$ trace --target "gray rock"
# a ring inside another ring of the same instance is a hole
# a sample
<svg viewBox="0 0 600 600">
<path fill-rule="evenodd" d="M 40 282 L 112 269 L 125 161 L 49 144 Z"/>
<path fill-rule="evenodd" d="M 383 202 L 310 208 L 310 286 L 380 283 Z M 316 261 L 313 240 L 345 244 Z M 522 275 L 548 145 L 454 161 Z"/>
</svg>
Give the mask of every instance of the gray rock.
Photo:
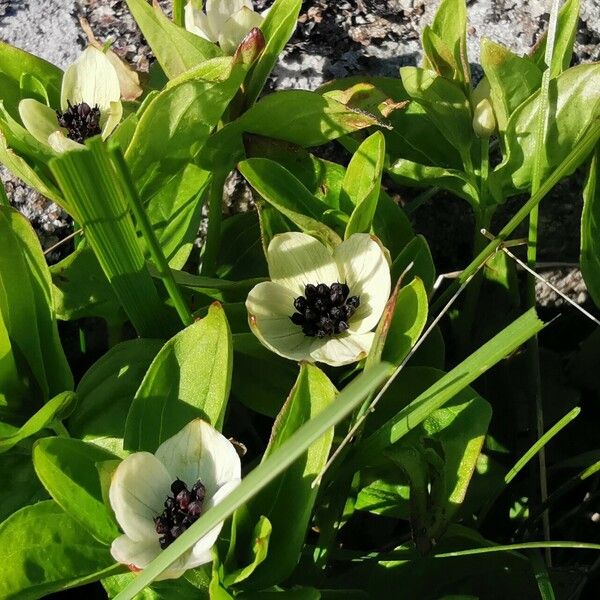
<svg viewBox="0 0 600 600">
<path fill-rule="evenodd" d="M 5 12 L 0 21 L 0 39 L 37 55 L 63 68 L 75 60 L 81 50 L 78 40 L 80 30 L 77 22 L 73 16 L 75 9 L 75 0 L 33 0 L 27 1 L 21 0 L 4 2 Z"/>
</svg>

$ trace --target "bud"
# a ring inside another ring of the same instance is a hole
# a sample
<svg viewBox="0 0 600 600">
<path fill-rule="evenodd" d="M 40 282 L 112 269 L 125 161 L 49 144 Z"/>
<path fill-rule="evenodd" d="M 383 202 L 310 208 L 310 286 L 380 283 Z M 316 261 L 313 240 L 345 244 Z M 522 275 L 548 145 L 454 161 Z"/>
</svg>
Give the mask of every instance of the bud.
<svg viewBox="0 0 600 600">
<path fill-rule="evenodd" d="M 486 97 L 475 106 L 472 124 L 475 134 L 481 138 L 488 137 L 496 130 L 496 120 L 491 102 Z"/>
<path fill-rule="evenodd" d="M 259 28 L 254 27 L 241 41 L 234 55 L 233 62 L 236 63 L 240 62 L 247 65 L 252 65 L 262 52 L 266 44 L 266 41 L 263 34 Z"/>
</svg>

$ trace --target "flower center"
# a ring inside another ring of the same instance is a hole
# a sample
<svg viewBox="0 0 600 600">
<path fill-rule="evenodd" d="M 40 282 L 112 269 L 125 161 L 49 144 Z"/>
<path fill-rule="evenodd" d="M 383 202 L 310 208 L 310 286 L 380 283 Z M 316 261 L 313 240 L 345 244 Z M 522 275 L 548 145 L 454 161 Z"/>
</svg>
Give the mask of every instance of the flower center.
<svg viewBox="0 0 600 600">
<path fill-rule="evenodd" d="M 305 293 L 294 300 L 295 313 L 290 317 L 293 323 L 302 327 L 302 331 L 306 336 L 323 338 L 332 335 L 342 333 L 348 329 L 349 320 L 359 306 L 360 301 L 358 296 L 349 296 L 349 286 L 344 283 L 332 283 L 331 286 L 324 284 L 313 285 L 308 283 L 305 287 Z"/>
<path fill-rule="evenodd" d="M 67 137 L 72 140 L 79 143 L 83 143 L 85 139 L 96 135 L 101 134 L 100 121 L 100 110 L 97 105 L 93 107 L 84 102 L 74 105 L 67 101 L 68 107 L 66 111 L 62 112 L 57 111 L 58 123 L 68 131 Z"/>
<path fill-rule="evenodd" d="M 171 485 L 172 496 L 168 496 L 164 504 L 165 509 L 159 516 L 154 519 L 156 531 L 158 535 L 161 548 L 165 549 L 200 517 L 205 496 L 205 487 L 199 480 L 189 489 L 183 481 L 178 478 Z"/>
</svg>

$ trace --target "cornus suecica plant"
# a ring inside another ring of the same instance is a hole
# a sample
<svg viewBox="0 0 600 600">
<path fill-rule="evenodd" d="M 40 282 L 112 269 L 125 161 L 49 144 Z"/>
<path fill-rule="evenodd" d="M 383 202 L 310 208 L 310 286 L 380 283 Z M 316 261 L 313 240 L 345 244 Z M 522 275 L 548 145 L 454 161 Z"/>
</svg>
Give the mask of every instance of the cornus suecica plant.
<svg viewBox="0 0 600 600">
<path fill-rule="evenodd" d="M 323 362 L 333 366 L 340 366 L 358 361 L 368 354 L 374 338 L 373 330 L 379 321 L 390 293 L 391 281 L 389 264 L 384 250 L 377 239 L 367 234 L 354 234 L 330 252 L 321 242 L 306 234 L 292 232 L 276 235 L 266 251 L 271 282 L 259 283 L 250 293 L 246 301 L 250 328 L 265 346 L 284 357 L 291 359 Z"/>
<path fill-rule="evenodd" d="M 120 122 L 122 114 L 121 94 L 119 80 L 116 70 L 103 52 L 93 47 L 88 47 L 74 63 L 65 71 L 62 81 L 60 101 L 60 108 L 55 109 L 32 98 L 22 99 L 18 108 L 21 119 L 25 127 L 37 140 L 59 152 L 76 149 L 88 138 L 99 135 L 105 140 Z"/>
<path fill-rule="evenodd" d="M 143 569 L 189 527 L 205 512 L 217 504 L 233 491 L 240 481 L 240 459 L 233 445 L 209 424 L 198 419 L 191 422 L 178 433 L 161 444 L 155 453 L 139 452 L 131 454 L 121 462 L 113 474 L 109 491 L 110 503 L 123 534 L 112 543 L 111 552 L 115 559 L 135 571 Z M 196 542 L 193 548 L 161 575 L 162 579 L 177 578 L 187 570 L 212 561 L 211 550 L 221 530 L 222 523 L 208 534 Z"/>
<path fill-rule="evenodd" d="M 548 35 L 525 57 L 485 39 L 480 52 L 484 78 L 474 87 L 467 54 L 466 1 L 442 0 L 433 21 L 423 29 L 423 64 L 402 67 L 399 77 L 354 76 L 329 82 L 319 89 L 263 91 L 304 7 L 294 53 L 305 51 L 304 34 L 329 27 L 342 2 L 322 10 L 301 0 L 172 0 L 125 0 L 152 52 L 149 73 L 136 73 L 120 57 L 123 39 L 96 39 L 95 23 L 80 22 L 91 45 L 67 71 L 0 41 L 0 162 L 17 177 L 65 210 L 75 223 L 73 246 L 60 242 L 61 261 L 49 266 L 34 229 L 0 192 L 0 598 L 38 598 L 76 586 L 116 600 L 188 598 L 228 600 L 350 598 L 552 598 L 555 573 L 583 598 L 592 588 L 597 545 L 589 516 L 598 482 L 596 419 L 579 420 L 575 399 L 597 396 L 598 334 L 563 312 L 569 328 L 542 323 L 535 315 L 533 287 L 523 294 L 508 248 L 515 230 L 530 213 L 528 263 L 535 266 L 536 207 L 553 186 L 592 155 L 600 137 L 600 67 L 592 63 L 569 68 L 578 22 L 579 0 L 553 1 Z M 581 267 L 591 298 L 600 306 L 600 154 L 594 152 L 583 194 Z M 434 202 L 424 203 L 439 187 L 470 202 L 476 226 L 475 260 L 462 256 L 472 248 Z M 483 236 L 497 205 L 516 192 L 531 194 L 488 246 Z M 225 195 L 238 180 L 253 199 L 232 215 L 223 213 Z M 554 453 L 539 461 L 539 477 L 515 478 L 551 439 Z M 537 547 L 561 546 L 547 566 Z M 405 185 L 429 188 L 414 199 Z M 575 453 L 567 435 L 579 426 Z M 446 283 L 445 270 L 457 270 L 457 281 Z M 523 347 L 546 326 L 544 337 Z M 593 401 L 582 408 L 594 417 Z M 592 500 L 571 506 L 572 497 Z"/>
</svg>

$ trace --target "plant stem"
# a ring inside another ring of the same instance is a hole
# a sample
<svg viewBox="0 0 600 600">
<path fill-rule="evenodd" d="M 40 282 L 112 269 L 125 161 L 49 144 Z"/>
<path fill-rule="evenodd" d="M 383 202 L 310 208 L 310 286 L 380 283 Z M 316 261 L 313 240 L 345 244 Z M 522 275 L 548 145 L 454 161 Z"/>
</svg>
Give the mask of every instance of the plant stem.
<svg viewBox="0 0 600 600">
<path fill-rule="evenodd" d="M 227 173 L 223 171 L 214 171 L 209 189 L 209 202 L 207 235 L 203 253 L 201 271 L 203 275 L 210 276 L 214 276 L 216 269 L 216 262 L 220 247 L 222 212 L 223 189 Z"/>
<path fill-rule="evenodd" d="M 517 227 L 563 177 L 572 172 L 588 155 L 593 149 L 600 135 L 600 120 L 595 120 L 580 138 L 578 142 L 561 164 L 542 182 L 537 192 L 532 194 L 530 198 L 517 212 L 503 228 L 499 233 L 461 273 L 459 277 L 441 294 L 433 304 L 430 310 L 435 313 L 440 309 L 464 282 L 480 268 L 481 264 L 486 262 L 508 238 Z"/>
<path fill-rule="evenodd" d="M 185 22 L 184 15 L 184 10 L 185 0 L 173 0 L 173 22 L 177 25 L 184 27 Z"/>
<path fill-rule="evenodd" d="M 52 428 L 59 437 L 69 438 L 71 437 L 68 431 L 62 422 L 57 419 L 57 420 L 53 421 L 51 426 Z"/>
<path fill-rule="evenodd" d="M 147 244 L 151 257 L 154 262 L 162 281 L 184 326 L 190 325 L 193 321 L 192 315 L 172 274 L 159 242 L 141 202 L 127 166 L 119 148 L 115 147 L 110 149 L 110 153 L 116 168 L 121 172 L 123 182 L 126 189 L 124 190 L 137 223 Z"/>
<path fill-rule="evenodd" d="M 2 181 L 0 181 L 0 206 L 10 207 L 10 204 L 4 185 Z"/>
</svg>

